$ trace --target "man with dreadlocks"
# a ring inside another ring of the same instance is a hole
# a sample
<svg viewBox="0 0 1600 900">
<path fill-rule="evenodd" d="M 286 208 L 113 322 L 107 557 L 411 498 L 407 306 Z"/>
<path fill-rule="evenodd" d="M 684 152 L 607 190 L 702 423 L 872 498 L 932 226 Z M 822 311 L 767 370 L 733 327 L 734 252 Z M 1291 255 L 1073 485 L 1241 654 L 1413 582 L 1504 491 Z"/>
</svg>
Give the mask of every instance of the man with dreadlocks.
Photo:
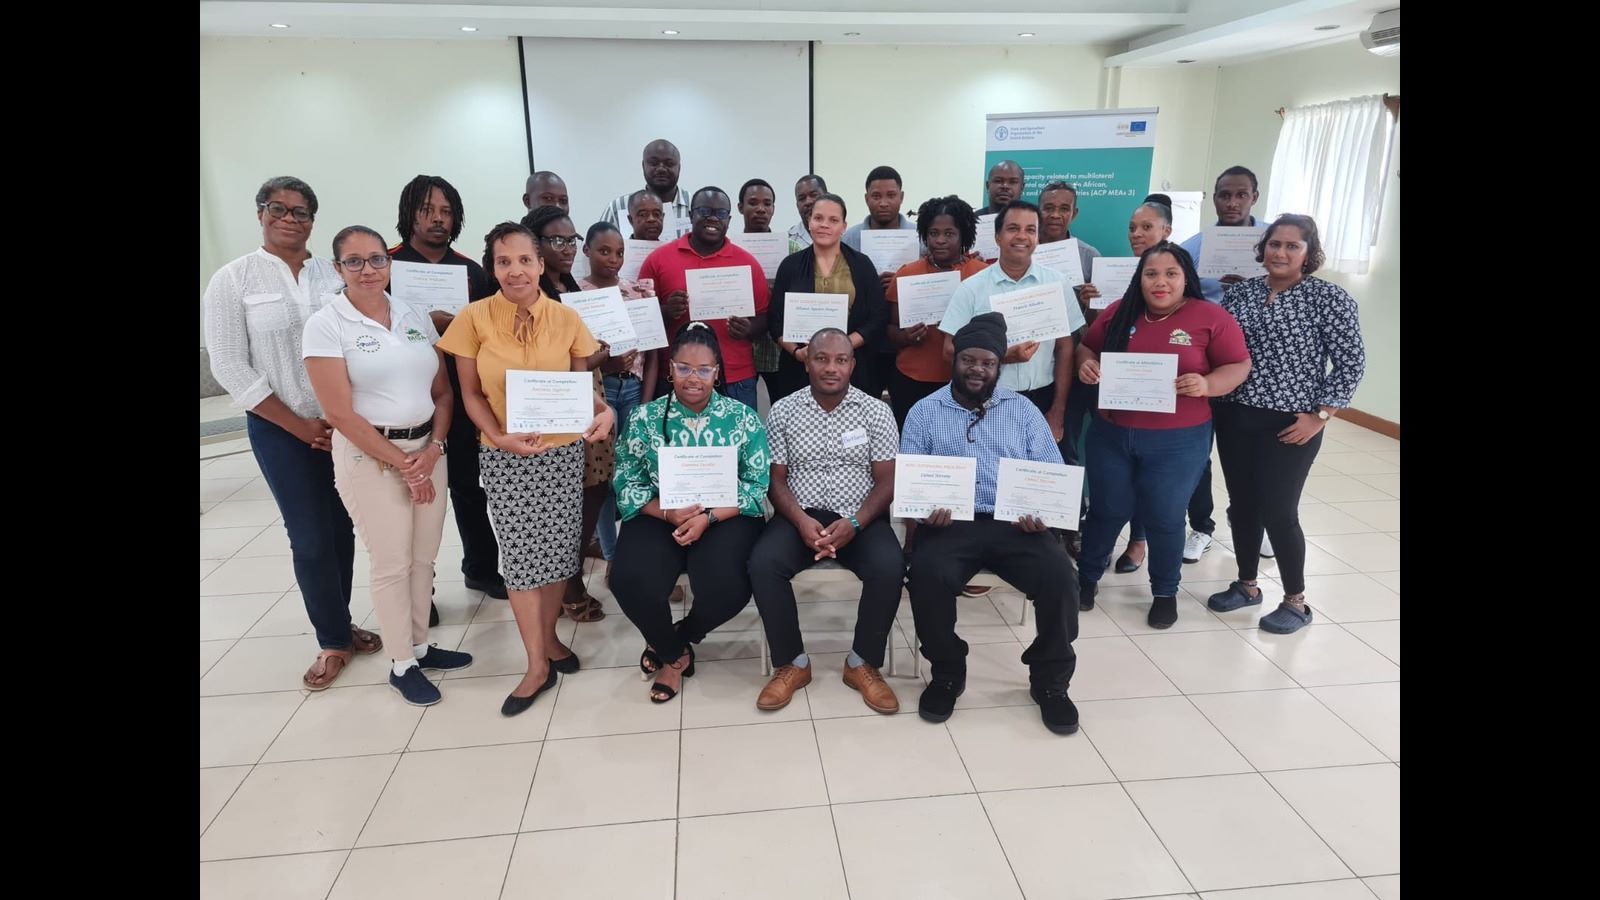
<svg viewBox="0 0 1600 900">
<path fill-rule="evenodd" d="M 447 372 L 455 399 L 446 455 L 449 490 L 463 550 L 462 570 L 468 591 L 483 591 L 499 600 L 509 598 L 499 570 L 499 548 L 489 522 L 486 497 L 479 483 L 478 432 L 463 404 L 455 357 L 446 353 Z M 397 228 L 403 242 L 389 251 L 393 261 L 439 265 L 459 265 L 467 268 L 467 296 L 461 298 L 463 304 L 493 295 L 494 290 L 481 265 L 451 248 L 464 226 L 464 208 L 458 191 L 440 176 L 419 175 L 404 187 L 399 202 Z M 443 334 L 455 316 L 436 309 L 429 314 L 438 333 Z"/>
<path fill-rule="evenodd" d="M 976 459 L 975 519 L 955 522 L 949 509 L 937 509 L 919 524 L 910 566 L 909 593 L 920 650 L 930 663 L 931 681 L 919 700 L 919 715 L 930 722 L 943 722 L 952 715 L 955 702 L 965 689 L 967 644 L 956 633 L 958 593 L 982 569 L 988 568 L 1031 599 L 1036 611 L 1037 636 L 1020 658 L 1030 668 L 1030 692 L 1049 731 L 1069 735 L 1078 729 L 1078 713 L 1067 692 L 1076 661 L 1072 644 L 1078 633 L 1077 585 L 1073 562 L 1042 521 L 1029 515 L 1014 523 L 994 519 L 998 467 L 1000 458 L 1061 464 L 1060 452 L 1042 413 L 1018 392 L 997 385 L 1007 347 L 1005 317 L 992 311 L 976 315 L 955 333 L 951 383 L 918 402 L 907 416 L 899 453 Z"/>
</svg>

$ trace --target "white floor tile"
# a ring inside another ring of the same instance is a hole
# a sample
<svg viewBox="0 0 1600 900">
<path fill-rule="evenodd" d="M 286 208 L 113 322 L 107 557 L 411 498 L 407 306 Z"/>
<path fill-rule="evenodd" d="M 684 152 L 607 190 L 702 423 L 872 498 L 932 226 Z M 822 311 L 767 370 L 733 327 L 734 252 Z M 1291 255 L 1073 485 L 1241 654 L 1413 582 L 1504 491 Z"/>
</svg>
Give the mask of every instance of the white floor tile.
<svg viewBox="0 0 1600 900">
<path fill-rule="evenodd" d="M 980 791 L 1000 791 L 1108 782 L 1116 780 L 1092 743 L 1080 734 L 1065 737 L 1051 733 L 1043 725 L 1037 708 L 1031 706 L 960 710 L 946 724 L 976 789 Z"/>
<path fill-rule="evenodd" d="M 1294 687 L 1295 683 L 1235 631 L 1133 637 L 1133 641 L 1183 693 L 1192 694 Z"/>
<path fill-rule="evenodd" d="M 1397 480 L 1398 476 L 1312 476 L 1307 479 L 1304 489 L 1304 495 L 1318 501 L 1326 503 L 1392 499 L 1392 496 L 1366 482 L 1365 478 L 1380 477 L 1393 477 Z"/>
<path fill-rule="evenodd" d="M 683 732 L 679 787 L 679 815 L 684 817 L 826 805 L 829 800 L 813 726 L 809 721 L 687 730 Z"/>
<path fill-rule="evenodd" d="M 1397 458 L 1391 460 L 1370 452 L 1353 451 L 1336 453 L 1319 453 L 1317 463 L 1342 475 L 1391 474 L 1398 473 L 1401 469 Z"/>
<path fill-rule="evenodd" d="M 1400 666 L 1400 622 L 1396 620 L 1390 621 L 1348 623 L 1343 626 L 1346 630 L 1396 664 Z"/>
<path fill-rule="evenodd" d="M 1191 699 L 1208 720 L 1259 770 L 1264 771 L 1385 762 L 1381 752 L 1304 689 L 1197 695 Z"/>
<path fill-rule="evenodd" d="M 677 816 L 679 756 L 679 733 L 652 733 L 546 742 L 520 829 L 530 831 L 666 819 Z"/>
<path fill-rule="evenodd" d="M 292 550 L 286 529 L 280 523 L 256 529 L 256 535 L 238 551 L 237 555 L 241 557 L 284 556 L 291 555 Z"/>
<path fill-rule="evenodd" d="M 684 706 L 683 696 L 672 702 L 658 704 L 649 701 L 650 683 L 640 681 L 637 669 L 612 668 L 581 671 L 574 675 L 562 677 L 561 691 L 556 699 L 547 737 L 553 740 L 571 738 L 679 730 Z M 695 678 L 685 679 L 684 695 L 693 691 L 698 674 Z"/>
<path fill-rule="evenodd" d="M 1184 696 L 1126 700 L 1094 701 L 1080 704 L 1081 727 L 1119 780 L 1126 781 L 1251 772 L 1251 766 Z"/>
<path fill-rule="evenodd" d="M 764 712 L 756 708 L 756 699 L 768 679 L 761 675 L 758 660 L 740 660 L 696 662 L 696 676 L 687 680 L 687 688 L 678 702 L 682 709 L 682 726 L 686 729 L 778 722 L 809 721 L 810 709 L 805 690 L 798 690 L 788 706 L 776 712 Z M 839 671 L 821 668 L 817 658 L 813 657 L 813 679 L 839 677 Z M 631 690 L 648 690 L 648 684 L 640 682 L 635 672 L 627 672 Z"/>
<path fill-rule="evenodd" d="M 849 717 L 878 717 L 884 715 L 866 706 L 858 692 L 844 684 L 842 678 L 847 653 L 812 654 L 813 680 L 803 692 L 812 718 L 818 720 Z M 900 715 L 915 715 L 917 701 L 924 684 L 922 680 L 911 677 L 912 660 L 909 650 L 901 652 L 898 658 L 900 676 L 889 677 L 887 666 L 882 670 L 887 684 L 895 691 L 900 704 Z M 739 662 L 752 671 L 759 672 L 758 664 L 754 659 Z M 784 712 L 794 708 L 800 701 L 798 696 Z M 752 709 L 756 694 L 752 694 L 749 701 Z M 926 674 L 926 661 L 922 671 Z"/>
<path fill-rule="evenodd" d="M 202 596 L 199 601 L 199 628 L 201 640 L 229 640 L 243 637 L 256 623 L 283 595 L 279 593 L 231 594 L 212 596 Z"/>
<path fill-rule="evenodd" d="M 1306 599 L 1316 612 L 1323 614 L 1322 620 L 1342 623 L 1393 620 L 1400 618 L 1400 600 L 1398 594 L 1387 587 L 1373 576 L 1360 574 L 1308 576 L 1306 580 Z"/>
<path fill-rule="evenodd" d="M 210 860 L 300 853 L 351 848 L 400 756 L 395 755 L 257 765 L 200 840 L 201 860 Z"/>
<path fill-rule="evenodd" d="M 519 834 L 506 879 L 502 900 L 543 900 L 547 898 L 627 898 L 631 900 L 671 900 L 674 896 L 674 851 L 676 822 L 668 820 Z"/>
<path fill-rule="evenodd" d="M 1400 501 L 1396 499 L 1383 499 L 1357 502 L 1345 502 L 1330 504 L 1340 511 L 1358 520 L 1376 530 L 1390 532 L 1400 530 Z"/>
<path fill-rule="evenodd" d="M 200 896 L 209 900 L 324 900 L 346 860 L 347 851 L 329 852 L 200 863 Z"/>
<path fill-rule="evenodd" d="M 268 762 L 398 753 L 403 751 L 423 714 L 423 709 L 409 705 L 386 684 L 320 691 L 308 695 L 268 750 L 262 761 Z"/>
<path fill-rule="evenodd" d="M 1173 856 L 1194 888 L 1203 891 L 1351 877 L 1351 872 L 1259 774 L 1137 782 L 1124 785 L 1168 850 Z"/>
<path fill-rule="evenodd" d="M 1269 887 L 1249 888 L 1225 891 L 1210 891 L 1201 895 L 1201 900 L 1372 900 L 1372 896 L 1362 882 L 1356 879 L 1279 885 Z"/>
<path fill-rule="evenodd" d="M 247 485 L 253 479 L 246 477 L 235 478 L 202 478 L 200 482 L 199 497 L 200 502 L 214 504 L 226 501 L 233 497 L 239 490 Z"/>
<path fill-rule="evenodd" d="M 1112 587 L 1099 590 L 1096 600 L 1096 610 L 1103 610 L 1124 633 L 1138 634 L 1176 633 L 1228 629 L 1228 625 L 1210 612 L 1205 606 L 1186 593 L 1180 592 L 1177 598 L 1178 620 L 1168 629 L 1156 629 L 1148 626 L 1148 617 L 1153 601 L 1149 587 Z"/>
<path fill-rule="evenodd" d="M 1259 631 L 1239 633 L 1270 660 L 1304 687 L 1352 684 L 1400 680 L 1400 668 L 1336 624 L 1315 622 L 1288 636 Z"/>
<path fill-rule="evenodd" d="M 313 634 L 313 629 L 306 610 L 303 596 L 299 590 L 288 590 L 249 630 L 244 637 L 250 638 Z M 372 609 L 369 588 L 362 587 L 352 589 L 349 609 L 352 623 L 363 624 L 371 615 Z"/>
<path fill-rule="evenodd" d="M 1144 653 L 1127 637 L 1081 639 L 1073 643 L 1078 662 L 1069 692 L 1075 702 L 1094 700 L 1177 695 L 1179 690 Z"/>
<path fill-rule="evenodd" d="M 447 897 L 457 900 L 499 900 L 506 868 L 511 856 L 515 835 L 508 834 L 491 837 L 358 849 L 351 854 L 327 900 L 362 900 L 379 897 L 389 900 L 436 900 Z"/>
<path fill-rule="evenodd" d="M 223 563 L 200 582 L 200 596 L 208 596 L 230 594 L 251 594 L 269 592 L 281 593 L 295 586 L 295 576 L 291 558 L 287 556 L 276 557 L 234 558 Z"/>
<path fill-rule="evenodd" d="M 262 527 L 270 525 L 279 519 L 280 513 L 276 503 L 270 500 L 228 500 L 217 504 L 199 518 L 201 529 L 218 528 L 228 528 L 250 526 Z"/>
<path fill-rule="evenodd" d="M 1364 879 L 1365 885 L 1381 900 L 1400 900 L 1400 875 L 1393 875 Z"/>
<path fill-rule="evenodd" d="M 1313 769 L 1267 773 L 1265 777 L 1358 876 L 1394 875 L 1400 871 L 1400 771 L 1397 765 L 1385 764 L 1367 766 Z"/>
<path fill-rule="evenodd" d="M 1400 684 L 1392 683 L 1313 688 L 1310 692 L 1344 721 L 1360 733 L 1392 760 L 1398 762 L 1400 758 L 1401 729 L 1400 710 Z"/>
<path fill-rule="evenodd" d="M 200 698 L 200 764 L 202 768 L 217 766 L 251 765 L 257 763 L 303 702 L 302 692 L 291 691 Z"/>
<path fill-rule="evenodd" d="M 832 815 L 826 806 L 682 819 L 678 832 L 677 891 L 678 897 L 706 900 L 741 900 L 758 896 L 766 900 L 842 900 L 848 896 Z"/>
<path fill-rule="evenodd" d="M 219 640 L 215 641 L 200 641 L 200 678 L 204 676 L 215 663 L 231 648 L 235 641 L 231 640 Z"/>
<path fill-rule="evenodd" d="M 507 834 L 517 831 L 540 752 L 540 744 L 514 744 L 494 746 L 407 753 L 402 757 L 357 845 L 363 847 Z"/>
<path fill-rule="evenodd" d="M 1186 890 L 1191 886 L 1121 786 L 1109 784 L 983 794 L 982 801 L 1012 868 L 1029 900 L 1094 900 L 1117 897 L 1141 897 L 1162 892 Z"/>
<path fill-rule="evenodd" d="M 1308 553 L 1306 575 L 1341 574 L 1329 559 L 1343 563 L 1343 571 L 1356 571 L 1371 573 L 1397 570 L 1400 566 L 1400 541 L 1375 530 L 1366 534 L 1324 535 L 1308 538 Z M 1314 569 L 1311 561 L 1315 556 L 1319 563 Z M 1328 559 L 1318 558 L 1316 550 Z"/>
<path fill-rule="evenodd" d="M 200 806 L 200 830 L 201 834 L 223 808 L 239 785 L 251 770 L 251 765 L 218 768 L 202 768 L 199 772 Z"/>
<path fill-rule="evenodd" d="M 1330 504 L 1306 502 L 1299 507 L 1299 520 L 1303 533 L 1308 536 L 1356 534 L 1379 530 L 1340 508 L 1345 504 Z"/>
<path fill-rule="evenodd" d="M 521 675 L 469 677 L 475 668 L 460 676 L 447 678 L 439 684 L 444 700 L 426 709 L 409 742 L 408 750 L 418 751 L 542 741 L 560 694 L 567 684 L 560 682 L 547 698 L 543 696 L 524 712 L 514 717 L 504 717 L 499 710 L 503 701 L 520 683 Z"/>
<path fill-rule="evenodd" d="M 973 786 L 949 733 L 943 726 L 928 723 L 915 716 L 847 718 L 818 721 L 815 725 L 832 804 L 972 792 Z M 955 716 L 963 713 L 958 702 Z"/>
<path fill-rule="evenodd" d="M 210 559 L 225 560 L 236 554 L 239 550 L 250 542 L 261 532 L 262 528 L 255 526 L 204 528 L 200 529 L 200 560 Z"/>
<path fill-rule="evenodd" d="M 1400 488 L 1400 474 L 1374 474 L 1353 476 L 1359 481 L 1380 491 L 1387 496 L 1397 500 L 1401 499 Z"/>
<path fill-rule="evenodd" d="M 1022 898 L 1016 880 L 976 794 L 841 805 L 833 809 L 850 895 L 881 900 L 952 900 Z"/>
</svg>

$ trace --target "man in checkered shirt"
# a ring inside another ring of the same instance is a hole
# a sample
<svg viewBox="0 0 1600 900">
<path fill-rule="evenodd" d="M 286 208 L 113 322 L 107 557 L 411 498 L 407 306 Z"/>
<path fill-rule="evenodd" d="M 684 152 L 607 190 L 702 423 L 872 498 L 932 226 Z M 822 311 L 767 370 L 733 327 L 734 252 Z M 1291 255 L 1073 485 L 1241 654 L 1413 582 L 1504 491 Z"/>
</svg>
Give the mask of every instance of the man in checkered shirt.
<svg viewBox="0 0 1600 900">
<path fill-rule="evenodd" d="M 812 668 L 804 647 L 791 580 L 797 573 L 824 559 L 836 560 L 862 581 L 853 646 L 844 664 L 843 679 L 874 710 L 888 715 L 899 711 L 898 698 L 879 672 L 901 595 L 904 572 L 902 550 L 888 520 L 899 435 L 889 406 L 850 385 L 857 351 L 848 335 L 836 328 L 818 330 L 803 352 L 811 387 L 774 402 L 767 425 L 772 464 L 769 497 L 777 511 L 751 552 L 749 567 L 753 591 L 777 669 L 757 699 L 758 709 L 771 711 L 783 708 L 812 678 Z"/>
</svg>

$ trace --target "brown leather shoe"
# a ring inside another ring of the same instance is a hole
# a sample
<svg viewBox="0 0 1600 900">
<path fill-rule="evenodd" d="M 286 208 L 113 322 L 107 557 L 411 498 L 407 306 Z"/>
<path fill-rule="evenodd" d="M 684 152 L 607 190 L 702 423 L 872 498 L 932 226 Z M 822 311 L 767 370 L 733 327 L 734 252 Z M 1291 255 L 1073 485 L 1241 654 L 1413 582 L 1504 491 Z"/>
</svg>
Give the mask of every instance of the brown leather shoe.
<svg viewBox="0 0 1600 900">
<path fill-rule="evenodd" d="M 896 694 L 884 679 L 877 668 L 867 663 L 857 667 L 844 666 L 843 679 L 845 684 L 860 693 L 866 705 L 875 711 L 885 714 L 895 714 L 900 710 Z"/>
<path fill-rule="evenodd" d="M 785 665 L 778 668 L 759 696 L 757 702 L 758 709 L 765 711 L 775 711 L 786 707 L 791 701 L 795 692 L 812 682 L 812 668 L 809 664 L 802 669 L 792 665 Z"/>
</svg>

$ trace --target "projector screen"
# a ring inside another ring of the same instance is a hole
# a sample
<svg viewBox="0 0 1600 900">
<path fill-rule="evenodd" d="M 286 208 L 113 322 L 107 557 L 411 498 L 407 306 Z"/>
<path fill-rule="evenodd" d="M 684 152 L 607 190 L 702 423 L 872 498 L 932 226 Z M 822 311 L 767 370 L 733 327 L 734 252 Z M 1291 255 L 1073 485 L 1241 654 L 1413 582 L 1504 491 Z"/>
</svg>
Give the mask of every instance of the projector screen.
<svg viewBox="0 0 1600 900">
<path fill-rule="evenodd" d="M 617 195 L 644 187 L 640 151 L 654 138 L 671 140 L 681 152 L 680 187 L 690 192 L 708 184 L 724 188 L 736 204 L 738 187 L 751 178 L 761 177 L 774 185 L 777 203 L 771 229 L 781 234 L 798 221 L 791 186 L 808 169 L 810 138 L 808 48 L 805 43 L 548 39 L 523 37 L 525 84 L 533 159 L 537 169 L 554 171 L 567 182 L 574 226 L 583 234 Z M 742 231 L 742 221 L 735 210 L 730 231 Z"/>
</svg>

